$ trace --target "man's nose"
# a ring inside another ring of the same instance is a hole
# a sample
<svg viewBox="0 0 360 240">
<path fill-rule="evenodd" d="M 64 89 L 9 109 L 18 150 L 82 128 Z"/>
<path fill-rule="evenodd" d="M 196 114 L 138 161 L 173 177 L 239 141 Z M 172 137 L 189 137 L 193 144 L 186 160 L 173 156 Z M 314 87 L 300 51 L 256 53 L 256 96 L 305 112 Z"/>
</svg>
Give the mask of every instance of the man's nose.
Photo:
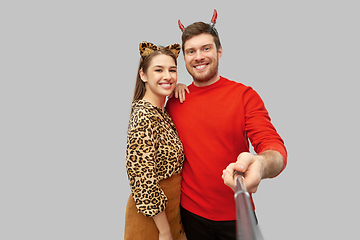
<svg viewBox="0 0 360 240">
<path fill-rule="evenodd" d="M 198 60 L 199 60 L 203 59 L 203 55 L 201 51 L 199 50 L 197 51 L 196 52 L 195 59 Z"/>
</svg>

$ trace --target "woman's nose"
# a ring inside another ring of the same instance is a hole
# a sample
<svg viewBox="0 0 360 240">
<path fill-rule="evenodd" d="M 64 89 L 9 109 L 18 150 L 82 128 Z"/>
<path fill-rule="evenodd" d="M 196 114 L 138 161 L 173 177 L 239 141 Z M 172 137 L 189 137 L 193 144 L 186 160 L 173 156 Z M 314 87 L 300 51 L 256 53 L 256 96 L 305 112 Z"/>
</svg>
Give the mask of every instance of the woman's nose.
<svg viewBox="0 0 360 240">
<path fill-rule="evenodd" d="M 171 75 L 169 71 L 164 71 L 164 73 L 163 78 L 166 79 L 170 79 L 171 77 Z"/>
</svg>

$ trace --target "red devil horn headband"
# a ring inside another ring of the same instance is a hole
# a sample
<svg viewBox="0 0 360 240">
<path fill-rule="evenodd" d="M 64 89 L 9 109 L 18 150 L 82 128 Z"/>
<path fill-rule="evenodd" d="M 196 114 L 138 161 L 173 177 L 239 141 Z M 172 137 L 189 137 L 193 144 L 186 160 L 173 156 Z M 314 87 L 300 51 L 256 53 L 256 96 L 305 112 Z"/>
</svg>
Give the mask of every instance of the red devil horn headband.
<svg viewBox="0 0 360 240">
<path fill-rule="evenodd" d="M 211 21 L 212 28 L 213 26 L 214 28 L 215 23 L 216 25 L 217 16 L 217 12 L 215 8 L 214 11 Z"/>
<path fill-rule="evenodd" d="M 215 8 L 214 11 L 211 21 L 210 25 L 212 29 L 213 28 L 214 28 L 215 23 L 216 25 L 217 16 L 217 12 Z M 180 29 L 181 29 L 182 33 L 185 29 L 185 28 L 181 22 L 182 21 L 178 20 L 178 24 Z"/>
<path fill-rule="evenodd" d="M 185 29 L 183 25 L 179 19 L 178 21 L 179 27 L 181 29 L 182 33 Z"/>
</svg>

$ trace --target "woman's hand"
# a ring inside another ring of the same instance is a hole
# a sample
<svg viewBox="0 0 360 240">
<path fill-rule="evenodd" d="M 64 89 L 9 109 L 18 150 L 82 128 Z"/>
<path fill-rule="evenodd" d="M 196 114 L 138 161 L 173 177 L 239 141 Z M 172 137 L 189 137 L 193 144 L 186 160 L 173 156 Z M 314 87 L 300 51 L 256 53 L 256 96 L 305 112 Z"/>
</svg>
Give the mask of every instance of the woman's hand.
<svg viewBox="0 0 360 240">
<path fill-rule="evenodd" d="M 182 103 L 185 101 L 185 90 L 187 93 L 191 93 L 190 92 L 186 85 L 181 83 L 180 83 L 178 84 L 177 84 L 174 90 L 169 96 L 168 98 L 170 98 L 174 96 L 175 94 L 175 98 L 179 98 L 181 104 Z"/>
<path fill-rule="evenodd" d="M 160 231 L 159 236 L 159 240 L 173 240 L 172 235 L 170 231 L 169 231 L 165 233 L 161 233 Z"/>
</svg>

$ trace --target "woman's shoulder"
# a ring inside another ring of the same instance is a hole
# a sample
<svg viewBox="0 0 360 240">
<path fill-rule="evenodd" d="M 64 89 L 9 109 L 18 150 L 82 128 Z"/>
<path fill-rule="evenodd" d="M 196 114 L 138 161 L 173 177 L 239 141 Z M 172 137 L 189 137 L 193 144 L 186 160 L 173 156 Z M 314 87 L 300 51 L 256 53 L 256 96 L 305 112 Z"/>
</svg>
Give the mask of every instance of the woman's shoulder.
<svg viewBox="0 0 360 240">
<path fill-rule="evenodd" d="M 151 104 L 148 102 L 141 100 L 136 100 L 132 102 L 132 115 L 142 114 L 146 114 L 151 113 Z"/>
<path fill-rule="evenodd" d="M 157 109 L 149 102 L 142 100 L 137 100 L 132 103 L 132 107 L 130 120 L 130 124 L 134 126 L 139 126 L 137 125 L 143 126 L 152 124 L 152 122 L 157 121 L 158 121 L 159 116 Z"/>
</svg>

